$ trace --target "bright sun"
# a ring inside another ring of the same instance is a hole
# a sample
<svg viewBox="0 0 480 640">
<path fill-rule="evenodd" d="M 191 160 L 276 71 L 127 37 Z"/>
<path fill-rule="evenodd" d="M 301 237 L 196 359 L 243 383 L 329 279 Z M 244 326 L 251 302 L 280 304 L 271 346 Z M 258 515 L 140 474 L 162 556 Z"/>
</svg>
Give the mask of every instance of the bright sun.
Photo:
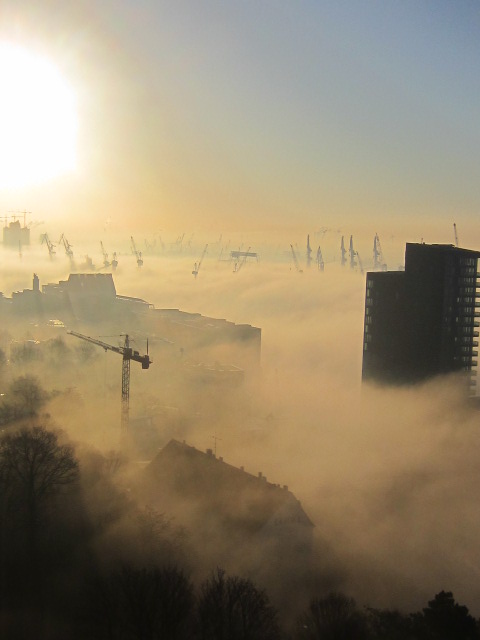
<svg viewBox="0 0 480 640">
<path fill-rule="evenodd" d="M 16 188 L 40 183 L 73 170 L 76 164 L 77 115 L 74 93 L 51 62 L 11 44 L 0 43 L 0 188 Z"/>
</svg>

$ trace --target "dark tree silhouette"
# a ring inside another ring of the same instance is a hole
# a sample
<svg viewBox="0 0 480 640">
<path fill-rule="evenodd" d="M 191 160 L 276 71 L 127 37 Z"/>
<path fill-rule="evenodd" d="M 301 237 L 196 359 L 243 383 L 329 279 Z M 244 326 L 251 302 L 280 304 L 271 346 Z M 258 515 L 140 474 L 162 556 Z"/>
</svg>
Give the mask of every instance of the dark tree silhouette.
<svg viewBox="0 0 480 640">
<path fill-rule="evenodd" d="M 35 415 L 47 399 L 47 394 L 42 388 L 37 378 L 31 375 L 25 375 L 17 378 L 12 382 L 9 388 L 9 395 L 13 403 L 21 409 L 20 413 L 30 416 Z"/>
<path fill-rule="evenodd" d="M 25 365 L 33 362 L 42 360 L 43 357 L 41 352 L 33 342 L 27 342 L 20 344 L 12 345 L 10 351 L 10 359 L 12 363 L 19 365 Z"/>
<path fill-rule="evenodd" d="M 414 632 L 414 619 L 411 615 L 405 614 L 396 610 L 384 610 L 369 608 L 367 610 L 367 619 L 371 640 L 407 640 L 419 637 Z"/>
<path fill-rule="evenodd" d="M 311 601 L 308 610 L 299 619 L 297 637 L 306 640 L 363 640 L 369 637 L 365 618 L 358 611 L 354 600 L 340 593 L 331 593 L 323 598 L 316 598 Z"/>
<path fill-rule="evenodd" d="M 43 508 L 53 494 L 59 487 L 73 483 L 78 476 L 78 465 L 71 447 L 59 445 L 56 433 L 47 431 L 43 426 L 30 429 L 25 428 L 15 433 L 4 436 L 0 441 L 0 480 L 2 484 L 3 506 L 4 513 L 15 511 L 24 513 L 29 553 L 33 561 L 36 554 L 38 531 Z"/>
<path fill-rule="evenodd" d="M 475 620 L 469 613 L 468 608 L 455 602 L 452 592 L 442 591 L 435 595 L 434 599 L 428 602 L 428 607 L 423 609 L 423 618 L 426 629 L 426 638 L 437 640 L 477 640 L 480 636 L 477 629 Z"/>
<path fill-rule="evenodd" d="M 183 572 L 177 568 L 144 568 L 138 569 L 125 565 L 121 570 L 113 572 L 106 577 L 97 576 L 90 584 L 85 612 L 89 637 L 101 639 L 162 640 L 186 640 L 192 637 L 192 618 L 194 602 L 193 586 Z"/>
<path fill-rule="evenodd" d="M 201 585 L 197 611 L 198 634 L 202 640 L 273 640 L 279 638 L 280 634 L 276 611 L 271 605 L 265 591 L 258 589 L 250 580 L 237 577 L 226 577 L 225 572 L 218 568 L 213 575 Z"/>
</svg>

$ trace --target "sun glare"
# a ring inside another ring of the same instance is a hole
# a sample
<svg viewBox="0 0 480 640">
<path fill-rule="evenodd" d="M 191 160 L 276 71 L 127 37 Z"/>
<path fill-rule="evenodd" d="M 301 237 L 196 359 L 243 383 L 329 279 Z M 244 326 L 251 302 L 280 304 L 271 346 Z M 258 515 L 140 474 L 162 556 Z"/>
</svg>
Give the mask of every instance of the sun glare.
<svg viewBox="0 0 480 640">
<path fill-rule="evenodd" d="M 76 160 L 77 115 L 74 93 L 51 61 L 8 43 L 0 43 L 0 188 L 16 188 L 40 183 L 75 169 Z"/>
</svg>

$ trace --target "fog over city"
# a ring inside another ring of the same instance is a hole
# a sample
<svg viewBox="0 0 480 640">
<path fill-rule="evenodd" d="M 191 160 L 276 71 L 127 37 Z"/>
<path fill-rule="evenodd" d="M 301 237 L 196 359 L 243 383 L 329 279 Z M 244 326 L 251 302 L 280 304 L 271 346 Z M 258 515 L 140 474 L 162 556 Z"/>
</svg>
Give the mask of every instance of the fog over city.
<svg viewBox="0 0 480 640">
<path fill-rule="evenodd" d="M 202 398 L 202 411 L 209 419 L 194 414 L 191 398 L 197 392 L 194 381 L 184 390 L 186 422 L 179 436 L 200 450 L 215 447 L 226 462 L 255 475 L 261 470 L 270 482 L 287 484 L 315 525 L 316 559 L 327 583 L 347 591 L 365 605 L 418 607 L 435 589 L 446 586 L 476 611 L 478 568 L 473 560 L 478 551 L 476 495 L 480 479 L 476 463 L 479 444 L 476 411 L 465 408 L 462 392 L 454 377 L 436 380 L 418 387 L 394 389 L 361 384 L 364 276 L 333 260 L 321 273 L 315 264 L 299 273 L 286 249 L 278 261 L 251 260 L 236 274 L 231 263 L 218 261 L 219 249 L 206 256 L 197 279 L 191 274 L 194 250 L 187 255 L 144 256 L 144 266 L 139 270 L 132 255 L 121 255 L 114 278 L 117 294 L 139 296 L 159 308 L 173 308 L 262 327 L 261 366 L 245 380 L 248 402 L 243 394 L 224 399 L 222 407 L 217 394 Z M 88 372 L 82 372 L 74 388 L 83 409 L 79 413 L 62 399 L 54 399 L 49 408 L 53 422 L 68 432 L 73 441 L 90 443 L 104 452 L 119 447 L 120 365 L 118 357 L 98 349 L 98 356 Z M 168 403 L 168 361 L 162 361 L 164 347 L 151 347 L 153 364 L 147 373 L 132 365 L 131 399 L 132 417 L 144 415 L 155 402 Z M 13 252 L 3 251 L 4 282 L 30 287 L 31 264 L 35 263 L 42 283 L 66 278 L 67 258 L 60 253 L 51 261 L 43 247 L 31 247 L 21 259 Z M 65 389 L 60 366 L 50 370 L 43 362 L 32 369 L 52 388 Z M 45 328 L 31 323 L 9 327 L 17 339 L 45 337 Z M 136 347 L 144 351 L 147 337 L 136 336 Z M 76 338 L 64 336 L 71 349 Z M 168 429 L 158 440 L 166 444 Z"/>
<path fill-rule="evenodd" d="M 480 12 L 473 2 L 461 4 L 286 2 L 80 0 L 74 3 L 3 0 L 0 17 L 0 634 L 14 638 L 243 639 L 470 640 L 480 637 L 480 519 L 477 500 L 480 487 L 477 372 L 480 227 L 478 85 Z"/>
</svg>

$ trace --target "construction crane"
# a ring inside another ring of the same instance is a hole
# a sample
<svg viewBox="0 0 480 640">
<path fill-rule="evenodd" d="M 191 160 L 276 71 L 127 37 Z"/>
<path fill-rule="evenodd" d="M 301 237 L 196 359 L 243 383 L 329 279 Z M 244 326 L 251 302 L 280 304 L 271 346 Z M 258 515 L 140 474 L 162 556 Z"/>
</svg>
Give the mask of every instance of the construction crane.
<svg viewBox="0 0 480 640">
<path fill-rule="evenodd" d="M 121 430 L 122 436 L 128 435 L 129 427 L 129 406 L 130 384 L 130 364 L 131 360 L 141 363 L 143 369 L 148 369 L 152 361 L 148 354 L 148 340 L 147 343 L 147 355 L 142 355 L 137 351 L 131 349 L 128 334 L 124 334 L 125 340 L 123 346 L 114 346 L 94 338 L 72 331 L 68 331 L 67 333 L 81 339 L 101 347 L 106 351 L 110 350 L 123 356 L 122 371 L 122 384 L 121 407 Z"/>
<path fill-rule="evenodd" d="M 63 243 L 64 248 L 66 254 L 70 260 L 71 261 L 73 261 L 73 249 L 63 233 L 62 233 L 58 242 L 58 244 Z"/>
<path fill-rule="evenodd" d="M 349 247 L 350 265 L 351 269 L 354 269 L 357 265 L 356 259 L 357 253 L 354 249 L 353 242 L 353 237 L 351 234 L 350 239 Z"/>
<path fill-rule="evenodd" d="M 308 269 L 311 265 L 312 257 L 311 259 L 312 250 L 310 244 L 310 237 L 308 233 L 307 237 L 306 256 L 306 261 L 307 267 Z"/>
<path fill-rule="evenodd" d="M 50 258 L 53 258 L 56 252 L 55 250 L 55 246 L 51 241 L 49 238 L 47 233 L 45 233 L 41 235 L 41 244 L 46 244 L 47 246 Z"/>
<path fill-rule="evenodd" d="M 295 250 L 292 244 L 290 244 L 291 251 L 294 264 L 297 272 L 302 273 L 303 273 L 303 270 L 300 268 Z"/>
<path fill-rule="evenodd" d="M 194 268 L 192 272 L 195 278 L 196 279 L 205 255 L 207 251 L 208 245 L 207 243 L 205 246 L 199 262 L 194 264 Z"/>
<path fill-rule="evenodd" d="M 320 245 L 319 245 L 317 250 L 316 259 L 318 270 L 323 272 L 324 270 L 324 263 Z"/>
<path fill-rule="evenodd" d="M 103 241 L 100 241 L 101 247 L 102 252 L 104 260 L 103 263 L 103 268 L 107 268 L 111 266 L 113 271 L 117 269 L 118 263 L 117 256 L 116 252 L 114 252 L 112 257 L 112 261 L 110 263 L 108 254 L 105 249 L 103 243 Z"/>
<path fill-rule="evenodd" d="M 248 255 L 250 252 L 251 247 L 248 247 L 247 251 L 245 252 L 240 252 L 238 253 L 242 253 L 242 258 L 239 262 L 238 260 L 234 263 L 234 267 L 233 272 L 235 273 L 240 271 L 246 262 Z"/>
<path fill-rule="evenodd" d="M 131 243 L 132 253 L 135 255 L 136 259 L 138 268 L 139 267 L 143 266 L 143 263 L 142 252 L 137 250 L 137 249 L 133 236 L 131 236 Z"/>
<path fill-rule="evenodd" d="M 103 243 L 103 241 L 100 241 L 102 253 L 104 258 L 103 263 L 104 267 L 107 268 L 109 267 L 111 263 L 110 262 L 108 259 L 108 254 L 105 250 Z"/>
<path fill-rule="evenodd" d="M 374 263 L 373 267 L 375 271 L 381 270 L 386 272 L 387 266 L 384 260 L 383 254 L 378 234 L 376 232 L 374 240 L 373 253 Z"/>
<path fill-rule="evenodd" d="M 459 243 L 457 231 L 456 223 L 453 223 L 454 232 L 455 242 L 455 246 L 458 247 L 459 247 Z"/>
<path fill-rule="evenodd" d="M 364 272 L 364 270 L 362 262 L 359 254 L 358 251 L 355 251 L 355 257 L 357 258 L 358 264 L 361 274 L 365 273 Z"/>
<path fill-rule="evenodd" d="M 342 236 L 341 241 L 341 265 L 344 266 L 345 266 L 346 262 L 346 251 L 344 241 L 344 236 Z"/>
</svg>

